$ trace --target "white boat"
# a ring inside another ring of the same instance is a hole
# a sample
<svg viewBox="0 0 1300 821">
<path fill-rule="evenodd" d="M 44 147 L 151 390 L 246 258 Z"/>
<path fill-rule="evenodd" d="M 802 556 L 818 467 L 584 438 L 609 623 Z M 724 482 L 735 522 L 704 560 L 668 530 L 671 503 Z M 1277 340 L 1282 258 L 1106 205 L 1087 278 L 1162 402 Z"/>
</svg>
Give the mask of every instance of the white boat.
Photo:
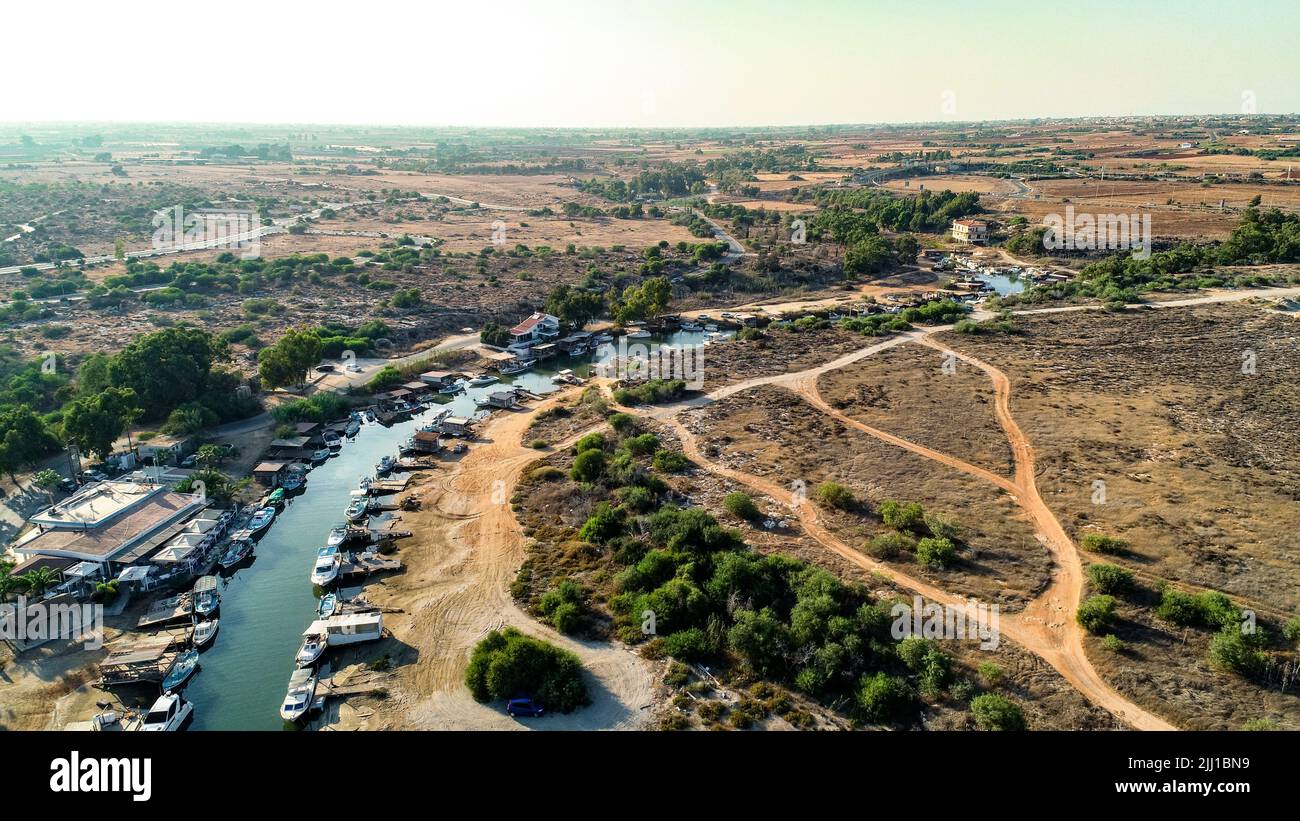
<svg viewBox="0 0 1300 821">
<path fill-rule="evenodd" d="M 273 521 L 276 515 L 275 509 L 270 507 L 265 507 L 257 510 L 252 516 L 248 523 L 248 528 L 252 533 L 257 533 L 267 528 Z"/>
<path fill-rule="evenodd" d="M 287 692 L 280 711 L 281 717 L 287 721 L 295 721 L 307 713 L 310 708 L 315 695 L 317 684 L 317 677 L 311 669 L 298 669 L 291 674 Z"/>
<path fill-rule="evenodd" d="M 345 436 L 349 438 L 356 436 L 359 433 L 360 425 L 359 419 L 353 418 L 349 420 L 344 432 Z"/>
<path fill-rule="evenodd" d="M 498 381 L 498 377 L 491 374 L 482 374 L 467 381 L 470 386 L 479 387 L 489 385 Z"/>
<path fill-rule="evenodd" d="M 698 323 L 692 322 L 685 322 L 680 325 L 680 330 L 685 331 L 696 332 L 704 330 L 703 326 Z"/>
<path fill-rule="evenodd" d="M 382 457 L 377 465 L 377 472 L 380 474 L 385 474 L 390 472 L 397 466 L 397 460 L 389 454 Z"/>
<path fill-rule="evenodd" d="M 326 543 L 326 547 L 338 547 L 348 540 L 348 530 L 347 526 L 341 524 L 332 528 L 327 538 Z"/>
<path fill-rule="evenodd" d="M 139 730 L 146 731 L 177 731 L 190 716 L 193 710 L 192 704 L 184 699 L 180 695 L 169 693 L 161 696 L 154 702 L 145 717 Z"/>
<path fill-rule="evenodd" d="M 439 394 L 448 395 L 453 395 L 461 392 L 464 390 L 464 386 L 460 382 L 450 383 L 439 388 Z"/>
<path fill-rule="evenodd" d="M 704 330 L 707 332 L 717 332 L 719 329 L 716 324 L 711 323 L 704 326 Z"/>
<path fill-rule="evenodd" d="M 383 620 L 381 612 L 362 612 L 335 616 L 315 621 L 304 631 L 303 636 L 324 636 L 326 646 L 339 646 L 381 639 L 383 635 Z"/>
<path fill-rule="evenodd" d="M 613 342 L 613 335 L 603 332 L 596 335 L 593 339 L 593 343 L 598 344 L 607 344 Z"/>
<path fill-rule="evenodd" d="M 351 502 L 345 511 L 345 515 L 348 520 L 352 522 L 358 522 L 364 519 L 368 514 L 369 502 L 363 498 L 357 498 Z"/>
<path fill-rule="evenodd" d="M 330 457 L 331 453 L 330 448 L 322 448 L 313 452 L 312 457 L 312 463 L 321 463 L 325 461 Z"/>
<path fill-rule="evenodd" d="M 295 658 L 296 667 L 305 668 L 313 666 L 324 652 L 327 646 L 326 636 L 321 632 L 315 633 L 304 633 L 304 639 Z"/>
<path fill-rule="evenodd" d="M 357 490 L 368 492 L 374 481 L 374 477 L 368 476 L 364 476 L 359 480 Z"/>
<path fill-rule="evenodd" d="M 504 375 L 510 375 L 523 372 L 529 369 L 535 364 L 535 360 L 530 359 L 526 360 L 514 360 L 500 366 L 499 372 Z"/>
<path fill-rule="evenodd" d="M 313 584 L 319 586 L 327 586 L 336 580 L 341 566 L 341 556 L 336 546 L 328 546 L 319 549 L 310 579 Z"/>
<path fill-rule="evenodd" d="M 642 329 L 640 330 L 632 331 L 626 334 L 627 338 L 632 339 L 639 339 L 651 337 L 651 333 L 647 330 Z"/>
<path fill-rule="evenodd" d="M 219 619 L 214 619 L 210 620 L 197 622 L 193 628 L 192 638 L 193 646 L 197 649 L 209 643 L 215 636 L 218 630 L 219 624 Z"/>
</svg>

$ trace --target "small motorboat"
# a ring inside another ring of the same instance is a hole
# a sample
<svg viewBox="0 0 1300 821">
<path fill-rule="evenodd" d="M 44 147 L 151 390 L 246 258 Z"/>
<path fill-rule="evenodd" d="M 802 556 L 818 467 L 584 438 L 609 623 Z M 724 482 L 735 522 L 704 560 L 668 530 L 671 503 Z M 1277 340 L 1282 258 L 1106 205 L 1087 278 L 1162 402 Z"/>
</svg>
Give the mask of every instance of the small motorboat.
<svg viewBox="0 0 1300 821">
<path fill-rule="evenodd" d="M 312 667 L 323 654 L 327 646 L 327 637 L 323 634 L 310 634 L 305 636 L 295 659 L 296 666 L 300 668 Z"/>
<path fill-rule="evenodd" d="M 341 450 L 343 442 L 342 438 L 335 434 L 331 434 L 327 433 L 324 438 L 326 446 L 331 452 Z"/>
<path fill-rule="evenodd" d="M 141 731 L 178 731 L 193 712 L 193 705 L 177 694 L 167 693 L 158 698 L 149 709 L 140 728 Z"/>
<path fill-rule="evenodd" d="M 719 329 L 717 325 L 712 323 L 704 325 L 704 330 L 708 332 L 717 332 Z"/>
<path fill-rule="evenodd" d="M 192 642 L 195 649 L 201 648 L 210 642 L 215 636 L 218 630 L 219 624 L 219 619 L 214 619 L 210 620 L 197 622 L 193 627 L 192 637 Z"/>
<path fill-rule="evenodd" d="M 273 521 L 276 515 L 275 509 L 271 507 L 262 507 L 254 512 L 248 523 L 248 528 L 251 532 L 256 533 L 266 529 Z"/>
<path fill-rule="evenodd" d="M 360 426 L 360 422 L 356 417 L 349 420 L 344 432 L 344 435 L 349 438 L 355 437 L 359 432 Z"/>
<path fill-rule="evenodd" d="M 319 549 L 310 579 L 314 585 L 323 587 L 332 583 L 337 579 L 341 563 L 341 556 L 337 547 L 324 547 Z"/>
<path fill-rule="evenodd" d="M 281 487 L 287 494 L 301 489 L 305 483 L 305 477 L 297 471 L 290 471 L 285 476 L 281 483 Z"/>
<path fill-rule="evenodd" d="M 369 508 L 369 503 L 367 499 L 363 498 L 356 498 L 350 503 L 345 512 L 346 518 L 352 522 L 358 522 L 366 518 Z"/>
<path fill-rule="evenodd" d="M 197 650 L 190 649 L 181 654 L 175 661 L 163 679 L 162 686 L 165 693 L 170 693 L 181 687 L 197 671 L 199 656 Z"/>
<path fill-rule="evenodd" d="M 498 381 L 498 377 L 494 375 L 485 373 L 468 380 L 468 385 L 475 387 L 479 387 L 489 385 Z"/>
<path fill-rule="evenodd" d="M 365 421 L 370 424 L 373 424 L 378 420 L 373 410 L 367 410 L 365 414 Z"/>
<path fill-rule="evenodd" d="M 193 606 L 193 614 L 198 617 L 206 617 L 215 613 L 219 606 L 220 599 L 217 587 L 218 583 L 216 576 L 206 575 L 196 580 L 192 590 Z"/>
<path fill-rule="evenodd" d="M 311 669 L 298 669 L 292 673 L 289 682 L 288 689 L 280 710 L 280 714 L 283 719 L 291 722 L 296 721 L 310 710 L 315 694 L 317 683 L 317 677 Z"/>
<path fill-rule="evenodd" d="M 698 323 L 692 322 L 684 322 L 679 326 L 681 331 L 698 332 L 704 330 L 703 326 Z"/>
<path fill-rule="evenodd" d="M 275 506 L 282 505 L 285 500 L 285 491 L 282 486 L 271 492 L 267 498 L 266 503 L 269 506 Z"/>
<path fill-rule="evenodd" d="M 321 597 L 318 607 L 318 616 L 323 619 L 328 618 L 336 613 L 339 607 L 339 598 L 336 593 L 330 592 Z"/>
<path fill-rule="evenodd" d="M 397 465 L 397 461 L 392 455 L 386 455 L 382 457 L 377 465 L 377 472 L 380 474 L 386 474 L 391 472 Z"/>
<path fill-rule="evenodd" d="M 248 539 L 236 539 L 231 541 L 229 545 L 218 560 L 218 566 L 224 570 L 235 566 L 242 562 L 252 554 L 254 549 L 254 542 Z"/>
<path fill-rule="evenodd" d="M 523 372 L 529 369 L 535 364 L 535 360 L 530 359 L 528 360 L 514 360 L 504 364 L 499 367 L 499 373 L 503 375 L 510 375 Z"/>
<path fill-rule="evenodd" d="M 651 334 L 648 330 L 641 329 L 629 332 L 625 335 L 630 339 L 637 339 L 650 338 Z"/>
<path fill-rule="evenodd" d="M 454 382 L 443 386 L 439 388 L 438 393 L 444 395 L 453 395 L 461 392 L 465 389 L 463 384 L 459 382 Z"/>
<path fill-rule="evenodd" d="M 322 448 L 313 452 L 312 457 L 312 462 L 315 464 L 323 463 L 330 457 L 331 453 L 330 448 Z"/>
<path fill-rule="evenodd" d="M 349 531 L 347 526 L 341 524 L 332 528 L 327 538 L 326 543 L 326 547 L 338 547 L 345 543 L 349 537 Z"/>
<path fill-rule="evenodd" d="M 368 476 L 364 476 L 359 480 L 357 490 L 361 491 L 368 492 L 374 481 L 374 477 Z"/>
</svg>

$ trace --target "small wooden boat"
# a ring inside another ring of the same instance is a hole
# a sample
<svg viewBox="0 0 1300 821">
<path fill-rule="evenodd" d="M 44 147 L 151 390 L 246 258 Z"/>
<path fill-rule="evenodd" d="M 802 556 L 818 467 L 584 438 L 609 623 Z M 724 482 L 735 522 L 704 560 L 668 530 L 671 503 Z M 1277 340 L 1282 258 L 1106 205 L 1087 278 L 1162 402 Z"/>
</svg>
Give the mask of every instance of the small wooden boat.
<svg viewBox="0 0 1300 821">
<path fill-rule="evenodd" d="M 332 616 L 337 612 L 339 605 L 339 598 L 336 593 L 330 592 L 321 597 L 318 607 L 318 616 L 323 619 Z"/>
<path fill-rule="evenodd" d="M 213 620 L 199 621 L 194 625 L 192 635 L 192 642 L 195 649 L 201 648 L 212 640 L 215 636 L 218 630 L 219 624 L 219 619 L 211 619 Z"/>
<path fill-rule="evenodd" d="M 183 685 L 197 670 L 199 655 L 196 650 L 188 650 L 181 654 L 175 661 L 163 679 L 162 686 L 164 692 L 170 693 Z"/>
<path fill-rule="evenodd" d="M 235 566 L 242 562 L 252 554 L 254 549 L 254 542 L 250 539 L 233 539 L 218 561 L 218 566 L 224 570 Z"/>
<path fill-rule="evenodd" d="M 322 632 L 305 635 L 301 646 L 295 658 L 296 667 L 303 668 L 311 667 L 323 654 L 327 646 L 327 638 Z"/>
</svg>

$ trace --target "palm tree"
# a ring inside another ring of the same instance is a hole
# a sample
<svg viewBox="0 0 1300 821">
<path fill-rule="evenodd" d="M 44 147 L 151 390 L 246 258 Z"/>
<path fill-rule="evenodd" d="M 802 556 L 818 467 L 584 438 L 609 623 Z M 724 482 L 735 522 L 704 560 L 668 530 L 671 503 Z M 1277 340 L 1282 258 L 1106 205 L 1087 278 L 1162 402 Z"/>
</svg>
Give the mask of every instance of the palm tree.
<svg viewBox="0 0 1300 821">
<path fill-rule="evenodd" d="M 43 594 L 58 581 L 58 574 L 50 567 L 40 567 L 28 571 L 18 578 L 25 592 L 33 596 L 39 596 Z"/>
</svg>

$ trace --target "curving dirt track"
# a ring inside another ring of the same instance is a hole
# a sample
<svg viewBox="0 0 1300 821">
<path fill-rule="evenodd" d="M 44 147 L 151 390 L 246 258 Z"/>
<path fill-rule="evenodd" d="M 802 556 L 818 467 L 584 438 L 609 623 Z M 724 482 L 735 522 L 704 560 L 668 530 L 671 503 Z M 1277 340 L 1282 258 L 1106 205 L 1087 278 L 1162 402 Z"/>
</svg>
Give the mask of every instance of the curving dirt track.
<svg viewBox="0 0 1300 821">
<path fill-rule="evenodd" d="M 946 326 L 900 335 L 807 371 L 743 380 L 688 403 L 698 407 L 759 385 L 777 385 L 789 388 L 823 413 L 881 440 L 982 479 L 1008 491 L 1033 522 L 1039 538 L 1051 554 L 1057 569 L 1048 587 L 1021 612 L 1001 622 L 1002 631 L 1016 643 L 1044 659 L 1087 698 L 1136 730 L 1176 730 L 1175 726 L 1125 698 L 1106 683 L 1092 666 L 1083 649 L 1083 632 L 1072 616 L 1083 591 L 1083 568 L 1076 547 L 1039 495 L 1036 485 L 1034 450 L 1010 413 L 1010 380 L 997 368 L 935 342 L 929 335 Z M 957 357 L 987 374 L 995 386 L 995 413 L 1013 451 L 1015 470 L 1012 480 L 853 419 L 828 405 L 815 387 L 818 376 L 892 346 L 913 340 Z M 841 541 L 819 523 L 815 506 L 773 483 L 717 464 L 700 452 L 696 438 L 676 417 L 682 405 L 657 410 L 651 414 L 675 430 L 687 455 L 699 465 L 788 504 L 795 511 L 806 531 L 823 546 L 858 566 L 881 575 L 932 600 L 951 605 L 965 604 L 963 599 L 870 558 Z"/>
</svg>

